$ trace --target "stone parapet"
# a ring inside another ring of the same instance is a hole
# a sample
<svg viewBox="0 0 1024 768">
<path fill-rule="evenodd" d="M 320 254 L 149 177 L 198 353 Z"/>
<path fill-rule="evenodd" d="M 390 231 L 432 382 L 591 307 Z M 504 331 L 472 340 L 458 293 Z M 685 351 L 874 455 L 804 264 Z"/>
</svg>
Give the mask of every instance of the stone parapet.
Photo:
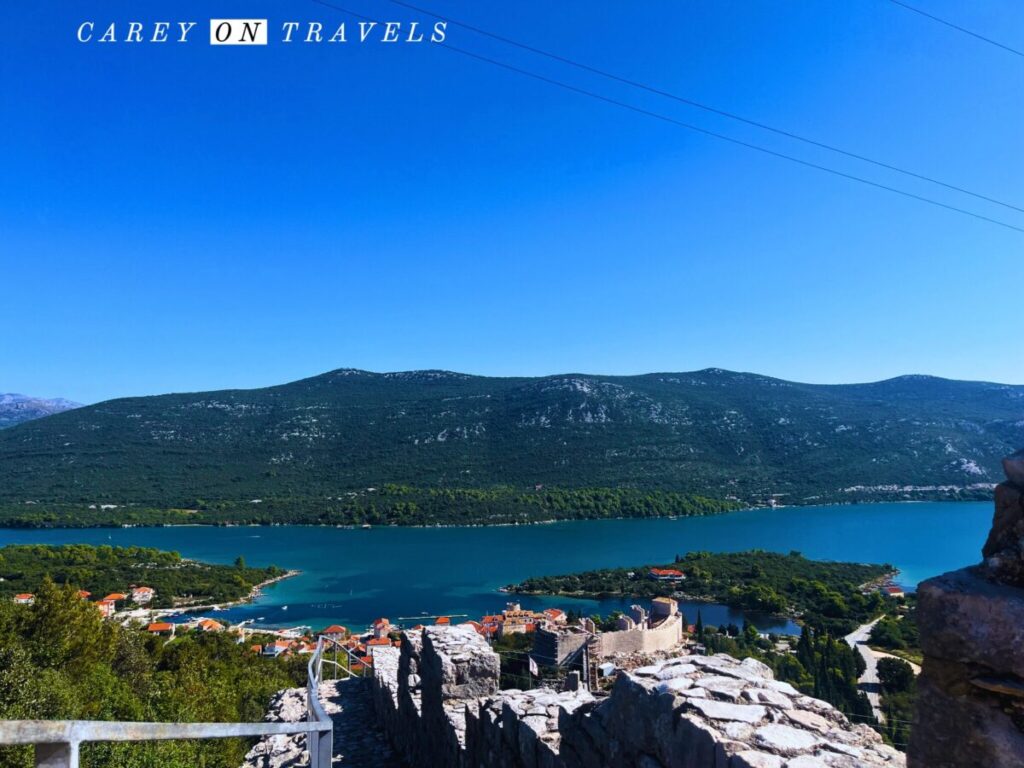
<svg viewBox="0 0 1024 768">
<path fill-rule="evenodd" d="M 920 584 L 917 611 L 924 662 L 918 682 L 918 698 L 908 755 L 913 768 L 1019 767 L 1024 764 L 1024 684 L 1024 590 L 990 580 L 981 566 L 944 574 Z M 1004 693 L 981 686 L 1007 686 Z M 1014 685 L 1020 688 L 1016 696 L 1012 694 Z"/>
<path fill-rule="evenodd" d="M 1003 460 L 1008 481 L 996 487 L 993 525 L 982 552 L 983 563 L 925 581 L 919 586 L 917 615 L 924 658 L 908 752 L 908 765 L 914 768 L 1018 768 L 1024 764 L 1024 452 Z"/>
</svg>

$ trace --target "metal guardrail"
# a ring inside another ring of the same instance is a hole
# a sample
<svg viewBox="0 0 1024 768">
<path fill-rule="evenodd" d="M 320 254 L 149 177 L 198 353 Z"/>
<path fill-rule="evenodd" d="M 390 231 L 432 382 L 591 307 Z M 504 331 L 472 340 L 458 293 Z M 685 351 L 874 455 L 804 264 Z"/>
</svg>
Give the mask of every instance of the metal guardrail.
<svg viewBox="0 0 1024 768">
<path fill-rule="evenodd" d="M 0 720 L 0 746 L 35 745 L 35 764 L 37 768 L 79 768 L 79 745 L 84 742 L 211 739 L 241 737 L 259 737 L 282 734 L 306 734 L 311 768 L 330 768 L 333 749 L 333 722 L 320 703 L 318 690 L 322 677 L 323 655 L 326 645 L 335 642 L 321 636 L 307 666 L 307 718 L 304 722 L 218 723 L 181 723 L 63 720 Z"/>
</svg>

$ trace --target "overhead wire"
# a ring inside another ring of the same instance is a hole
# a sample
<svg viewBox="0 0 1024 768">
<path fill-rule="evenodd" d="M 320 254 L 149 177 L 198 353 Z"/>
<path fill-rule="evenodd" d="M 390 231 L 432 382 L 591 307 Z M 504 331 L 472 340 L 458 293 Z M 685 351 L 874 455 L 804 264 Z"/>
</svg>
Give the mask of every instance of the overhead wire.
<svg viewBox="0 0 1024 768">
<path fill-rule="evenodd" d="M 874 188 L 879 189 L 1024 234 L 1024 228 L 1011 223 L 882 183 L 836 169 L 714 131 L 656 112 L 525 69 L 445 42 L 436 46 L 551 85 L 694 132 L 842 178 Z M 381 23 L 377 20 L 325 0 L 310 0 L 315 3 L 367 21 Z"/>
</svg>

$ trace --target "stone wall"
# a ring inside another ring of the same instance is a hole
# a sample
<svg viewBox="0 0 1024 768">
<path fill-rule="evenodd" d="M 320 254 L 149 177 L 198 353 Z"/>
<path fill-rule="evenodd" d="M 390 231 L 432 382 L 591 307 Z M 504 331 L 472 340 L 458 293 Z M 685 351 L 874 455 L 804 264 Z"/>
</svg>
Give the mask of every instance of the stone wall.
<svg viewBox="0 0 1024 768">
<path fill-rule="evenodd" d="M 742 662 L 727 656 L 683 656 L 619 675 L 610 695 L 597 698 L 586 691 L 498 690 L 498 659 L 481 636 L 469 627 L 433 627 L 404 635 L 401 651 L 382 649 L 375 656 L 373 694 L 378 718 L 395 747 L 412 768 L 677 768 L 864 768 L 904 766 L 903 755 L 881 743 L 881 738 L 867 726 L 853 725 L 827 703 L 804 696 L 788 685 L 775 681 L 769 668 L 751 658 Z"/>
<path fill-rule="evenodd" d="M 673 649 L 681 643 L 683 629 L 682 618 L 677 614 L 666 619 L 659 625 L 650 629 L 639 627 L 628 630 L 602 633 L 598 635 L 597 655 L 602 658 L 618 654 L 651 653 Z"/>
<path fill-rule="evenodd" d="M 924 661 L 918 681 L 918 696 L 907 761 L 913 768 L 1018 768 L 1024 764 L 1024 455 L 1018 454 L 1004 461 L 1008 481 L 996 487 L 993 526 L 982 552 L 984 560 L 980 565 L 948 573 L 922 583 L 918 589 L 918 620 Z"/>
<path fill-rule="evenodd" d="M 590 639 L 588 634 L 581 632 L 573 632 L 567 629 L 556 629 L 538 628 L 535 633 L 533 647 L 530 654 L 541 664 L 551 666 L 562 665 L 582 647 Z"/>
</svg>

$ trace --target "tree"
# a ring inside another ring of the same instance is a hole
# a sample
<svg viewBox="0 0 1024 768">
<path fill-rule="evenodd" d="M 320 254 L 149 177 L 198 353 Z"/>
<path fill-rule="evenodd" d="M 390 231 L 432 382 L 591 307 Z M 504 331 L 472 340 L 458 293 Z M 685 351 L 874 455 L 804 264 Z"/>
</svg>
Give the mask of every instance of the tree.
<svg viewBox="0 0 1024 768">
<path fill-rule="evenodd" d="M 878 660 L 877 670 L 880 683 L 885 690 L 894 693 L 909 691 L 914 684 L 915 676 L 912 668 L 907 662 L 900 659 L 884 657 Z"/>
<path fill-rule="evenodd" d="M 235 568 L 242 570 L 246 568 L 246 562 L 243 556 L 240 555 L 235 559 L 234 564 Z"/>
</svg>

